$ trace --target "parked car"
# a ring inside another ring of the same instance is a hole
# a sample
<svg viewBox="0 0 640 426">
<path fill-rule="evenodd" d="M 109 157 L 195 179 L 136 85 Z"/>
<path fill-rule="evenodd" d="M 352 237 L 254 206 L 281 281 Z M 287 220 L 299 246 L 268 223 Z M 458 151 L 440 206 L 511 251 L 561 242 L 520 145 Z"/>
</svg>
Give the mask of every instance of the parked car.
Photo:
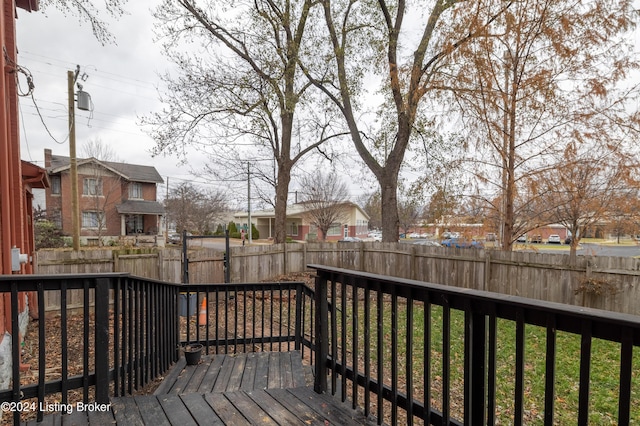
<svg viewBox="0 0 640 426">
<path fill-rule="evenodd" d="M 168 242 L 171 244 L 180 244 L 181 242 L 182 235 L 178 233 L 173 233 L 175 234 L 169 234 L 168 237 Z"/>
<path fill-rule="evenodd" d="M 540 235 L 533 235 L 530 240 L 531 243 L 542 243 L 542 236 Z"/>
<path fill-rule="evenodd" d="M 419 245 L 432 246 L 439 247 L 442 245 L 436 241 L 430 240 L 424 240 L 422 241 L 416 242 L 415 244 Z"/>
<path fill-rule="evenodd" d="M 380 233 L 375 233 L 371 235 L 370 235 L 373 240 L 374 241 L 381 242 L 382 240 L 382 234 Z"/>
<path fill-rule="evenodd" d="M 517 242 L 522 243 L 526 243 L 527 241 L 527 236 L 525 233 L 517 238 Z"/>
<path fill-rule="evenodd" d="M 459 238 L 451 238 L 442 240 L 441 245 L 446 247 L 467 248 L 484 248 L 484 244 L 482 242 L 475 240 L 466 240 Z"/>
<path fill-rule="evenodd" d="M 348 236 L 338 241 L 341 242 L 360 242 L 363 240 L 359 239 L 361 238 Z"/>
<path fill-rule="evenodd" d="M 548 238 L 548 243 L 551 244 L 561 244 L 561 240 L 559 235 L 557 234 L 550 234 Z"/>
<path fill-rule="evenodd" d="M 415 232 L 414 232 L 410 234 L 409 233 L 409 238 L 414 239 L 420 238 L 420 234 Z"/>
</svg>

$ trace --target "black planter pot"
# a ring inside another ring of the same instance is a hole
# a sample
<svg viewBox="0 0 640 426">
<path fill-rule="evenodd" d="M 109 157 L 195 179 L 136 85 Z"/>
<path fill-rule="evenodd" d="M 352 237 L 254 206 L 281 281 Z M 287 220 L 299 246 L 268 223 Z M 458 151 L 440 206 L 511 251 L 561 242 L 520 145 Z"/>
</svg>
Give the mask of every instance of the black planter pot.
<svg viewBox="0 0 640 426">
<path fill-rule="evenodd" d="M 201 355 L 203 347 L 201 344 L 191 344 L 184 347 L 185 360 L 187 365 L 197 365 L 201 359 Z"/>
</svg>

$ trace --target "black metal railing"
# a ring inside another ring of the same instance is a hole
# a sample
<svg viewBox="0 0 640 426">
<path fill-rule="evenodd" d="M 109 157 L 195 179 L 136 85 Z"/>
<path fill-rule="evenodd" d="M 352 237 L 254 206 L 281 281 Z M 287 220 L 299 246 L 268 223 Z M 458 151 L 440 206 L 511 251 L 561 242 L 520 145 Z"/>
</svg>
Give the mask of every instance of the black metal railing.
<svg viewBox="0 0 640 426">
<path fill-rule="evenodd" d="M 81 274 L 45 276 L 31 275 L 0 276 L 0 294 L 11 301 L 11 336 L 6 336 L 11 342 L 11 389 L 0 391 L 0 401 L 13 402 L 13 409 L 5 410 L 5 416 L 12 411 L 14 424 L 19 424 L 21 417 L 35 414 L 38 421 L 42 420 L 48 404 L 52 402 L 55 410 L 63 410 L 76 402 L 108 404 L 110 395 L 118 396 L 133 393 L 163 374 L 177 359 L 178 336 L 176 320 L 178 285 L 137 278 L 124 274 Z M 26 298 L 28 291 L 37 294 L 39 320 L 29 325 L 24 343 L 21 347 L 18 312 L 21 298 Z M 60 311 L 44 313 L 45 297 L 59 301 Z M 21 362 L 37 364 L 37 375 L 19 372 Z"/>
<path fill-rule="evenodd" d="M 206 353 L 231 353 L 261 351 L 281 351 L 300 350 L 303 358 L 313 363 L 314 304 L 313 291 L 300 282 L 279 282 L 273 283 L 218 284 L 191 284 L 182 287 L 183 308 L 187 306 L 187 313 L 183 309 L 180 328 L 180 337 L 181 345 L 196 343 L 204 344 Z M 197 313 L 192 309 L 197 300 Z"/>
<path fill-rule="evenodd" d="M 422 423 L 456 425 L 503 424 L 632 424 L 640 422 L 638 389 L 640 378 L 633 375 L 640 364 L 637 348 L 640 344 L 640 317 L 557 304 L 492 293 L 456 288 L 315 265 L 310 266 L 316 270 L 316 363 L 315 388 L 317 392 L 331 392 L 377 418 L 379 423 L 402 424 Z"/>
<path fill-rule="evenodd" d="M 242 284 L 209 284 L 187 285 L 167 283 L 135 277 L 127 274 L 43 275 L 0 276 L 0 294 L 11 301 L 11 355 L 12 365 L 10 390 L 0 390 L 0 401 L 17 403 L 18 410 L 12 410 L 14 424 L 33 416 L 42 421 L 48 402 L 54 401 L 53 410 L 62 411 L 78 402 L 107 404 L 111 396 L 131 395 L 164 374 L 179 359 L 181 346 L 196 342 L 204 344 L 208 353 L 232 353 L 252 351 L 279 351 L 300 350 L 306 363 L 313 363 L 313 292 L 301 282 Z M 19 302 L 30 292 L 35 292 L 40 314 L 39 321 L 30 323 L 25 346 L 21 347 L 18 316 Z M 37 379 L 28 380 L 35 375 L 19 372 L 21 361 L 37 364 Z M 45 297 L 50 298 L 48 305 L 59 303 L 60 311 L 44 313 Z"/>
</svg>

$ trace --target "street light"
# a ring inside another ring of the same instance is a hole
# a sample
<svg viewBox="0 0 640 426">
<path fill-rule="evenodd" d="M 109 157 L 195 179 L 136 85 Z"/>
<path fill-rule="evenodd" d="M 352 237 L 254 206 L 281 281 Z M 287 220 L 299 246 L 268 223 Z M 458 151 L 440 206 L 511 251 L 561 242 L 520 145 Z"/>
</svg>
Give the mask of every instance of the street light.
<svg viewBox="0 0 640 426">
<path fill-rule="evenodd" d="M 68 71 L 68 103 L 69 125 L 70 172 L 71 178 L 72 212 L 73 250 L 78 251 L 80 247 L 80 221 L 79 208 L 78 185 L 77 162 L 76 151 L 75 128 L 75 105 L 74 86 L 80 72 L 80 66 L 78 65 L 75 71 Z M 82 91 L 82 85 L 78 83 L 78 108 L 82 110 L 90 110 L 90 97 L 88 93 Z"/>
</svg>

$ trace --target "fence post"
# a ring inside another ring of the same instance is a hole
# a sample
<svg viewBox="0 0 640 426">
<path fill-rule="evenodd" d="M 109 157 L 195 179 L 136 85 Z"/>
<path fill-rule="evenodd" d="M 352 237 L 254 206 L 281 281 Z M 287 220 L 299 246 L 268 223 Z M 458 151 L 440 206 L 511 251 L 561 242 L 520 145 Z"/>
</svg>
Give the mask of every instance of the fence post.
<svg viewBox="0 0 640 426">
<path fill-rule="evenodd" d="M 109 403 L 109 306 L 109 287 L 110 280 L 107 278 L 99 278 L 96 280 L 95 299 L 95 363 L 96 387 L 95 394 L 97 403 L 101 404 L 105 404 Z M 116 358 L 119 355 L 115 354 Z"/>
<path fill-rule="evenodd" d="M 316 363 L 315 368 L 314 390 L 318 393 L 326 393 L 327 389 L 327 371 L 328 343 L 328 312 L 327 289 L 327 281 L 325 273 L 319 272 L 315 280 L 315 303 L 316 307 L 315 318 L 316 331 L 315 358 Z"/>
</svg>

